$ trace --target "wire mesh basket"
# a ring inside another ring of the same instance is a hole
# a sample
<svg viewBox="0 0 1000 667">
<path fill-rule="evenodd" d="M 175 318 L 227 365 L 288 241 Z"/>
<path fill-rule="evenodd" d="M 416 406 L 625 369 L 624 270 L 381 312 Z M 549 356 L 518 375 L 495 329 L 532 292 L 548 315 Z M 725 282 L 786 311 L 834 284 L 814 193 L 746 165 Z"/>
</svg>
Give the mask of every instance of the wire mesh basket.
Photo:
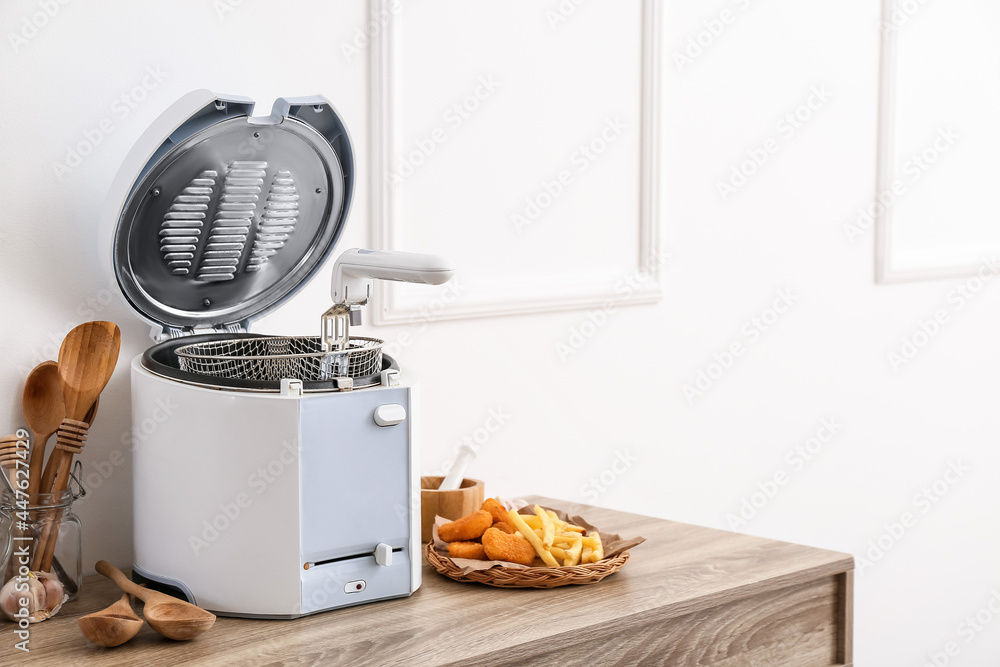
<svg viewBox="0 0 1000 667">
<path fill-rule="evenodd" d="M 380 373 L 382 364 L 382 339 L 352 336 L 347 350 L 332 352 L 323 352 L 320 337 L 262 337 L 229 339 L 191 344 L 177 348 L 176 352 L 181 370 L 206 376 L 242 380 L 264 380 L 299 379 L 305 381 L 326 381 L 338 377 L 360 378 Z"/>
</svg>

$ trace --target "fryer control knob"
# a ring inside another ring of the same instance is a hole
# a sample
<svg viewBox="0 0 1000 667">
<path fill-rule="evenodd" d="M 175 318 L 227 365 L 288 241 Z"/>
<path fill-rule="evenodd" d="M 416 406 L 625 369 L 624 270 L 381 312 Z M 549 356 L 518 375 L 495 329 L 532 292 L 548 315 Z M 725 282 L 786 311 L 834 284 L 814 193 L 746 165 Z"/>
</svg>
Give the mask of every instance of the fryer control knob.
<svg viewBox="0 0 1000 667">
<path fill-rule="evenodd" d="M 397 404 L 385 404 L 377 407 L 374 412 L 374 420 L 378 426 L 383 427 L 393 426 L 402 422 L 406 419 L 406 412 L 404 406 Z"/>
<path fill-rule="evenodd" d="M 376 547 L 374 554 L 376 563 L 381 566 L 391 566 L 392 562 L 392 548 L 390 545 L 383 543 L 379 543 Z"/>
</svg>

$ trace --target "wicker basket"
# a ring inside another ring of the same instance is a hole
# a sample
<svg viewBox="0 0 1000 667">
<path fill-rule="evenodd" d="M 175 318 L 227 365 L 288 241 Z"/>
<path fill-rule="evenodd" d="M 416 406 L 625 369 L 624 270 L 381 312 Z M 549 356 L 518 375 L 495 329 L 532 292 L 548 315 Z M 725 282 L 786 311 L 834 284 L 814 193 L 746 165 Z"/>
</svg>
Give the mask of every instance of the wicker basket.
<svg viewBox="0 0 1000 667">
<path fill-rule="evenodd" d="M 627 550 L 613 557 L 594 563 L 569 567 L 551 568 L 547 567 L 517 568 L 494 567 L 484 570 L 475 570 L 465 574 L 449 557 L 439 554 L 434 548 L 432 543 L 428 543 L 425 548 L 425 557 L 433 569 L 442 575 L 461 582 L 475 582 L 502 588 L 551 588 L 574 584 L 583 585 L 596 583 L 617 571 L 628 562 L 630 554 Z"/>
</svg>

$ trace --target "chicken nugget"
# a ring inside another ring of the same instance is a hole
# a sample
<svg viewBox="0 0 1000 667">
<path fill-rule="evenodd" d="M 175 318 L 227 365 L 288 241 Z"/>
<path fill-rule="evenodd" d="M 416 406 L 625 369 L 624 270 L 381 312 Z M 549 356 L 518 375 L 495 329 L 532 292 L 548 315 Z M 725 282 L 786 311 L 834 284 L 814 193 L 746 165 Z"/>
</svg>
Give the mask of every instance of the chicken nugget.
<svg viewBox="0 0 1000 667">
<path fill-rule="evenodd" d="M 492 515 L 494 524 L 501 522 L 506 522 L 508 518 L 508 511 L 498 499 L 492 498 L 487 498 L 480 509 L 488 512 Z"/>
<path fill-rule="evenodd" d="M 448 544 L 448 552 L 450 557 L 455 558 L 464 558 L 486 560 L 486 557 L 483 545 L 477 542 L 461 541 L 459 542 L 452 542 Z"/>
<path fill-rule="evenodd" d="M 525 538 L 516 534 L 508 534 L 498 529 L 491 527 L 484 533 L 482 538 L 484 550 L 489 559 L 517 563 L 523 565 L 532 565 L 536 555 L 534 548 Z"/>
<path fill-rule="evenodd" d="M 492 524 L 492 517 L 488 511 L 479 510 L 467 516 L 438 527 L 438 537 L 445 542 L 472 541 L 480 537 Z"/>
<path fill-rule="evenodd" d="M 492 527 L 496 528 L 507 534 L 512 534 L 516 532 L 516 529 L 507 522 L 506 521 L 502 521 L 494 524 Z"/>
</svg>

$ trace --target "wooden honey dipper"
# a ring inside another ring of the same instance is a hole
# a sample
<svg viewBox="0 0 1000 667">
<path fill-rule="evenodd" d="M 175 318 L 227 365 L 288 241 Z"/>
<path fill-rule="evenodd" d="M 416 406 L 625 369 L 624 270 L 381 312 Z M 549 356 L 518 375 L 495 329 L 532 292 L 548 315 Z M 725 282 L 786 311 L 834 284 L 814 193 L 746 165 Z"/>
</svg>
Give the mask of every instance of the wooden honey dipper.
<svg viewBox="0 0 1000 667">
<path fill-rule="evenodd" d="M 58 456 L 71 462 L 73 456 L 80 454 L 87 440 L 90 426 L 88 422 L 65 418 L 57 431 L 57 438 L 55 448 L 50 458 L 50 462 Z M 33 570 L 50 571 L 57 541 L 58 527 L 63 513 L 59 509 L 47 518 L 33 558 Z M 60 466 L 56 472 L 54 481 L 50 484 L 43 475 L 41 494 L 48 493 L 47 489 L 52 489 L 50 500 L 54 503 L 58 502 L 57 496 L 63 492 L 68 485 L 70 466 Z M 62 474 L 65 470 L 65 481 Z M 29 500 L 34 503 L 36 499 Z"/>
</svg>

